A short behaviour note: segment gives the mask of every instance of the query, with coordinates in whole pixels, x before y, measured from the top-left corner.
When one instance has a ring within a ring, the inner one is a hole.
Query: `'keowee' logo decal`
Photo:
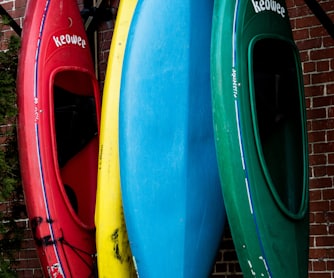
[[[52,37],[55,44],[57,48],[62,46],[65,45],[76,45],[83,48],[86,48],[87,42],[86,44],[86,40],[81,37],[81,36],[73,34],[60,34],[62,35]]]
[[[283,18],[284,18],[286,14],[286,10],[285,9],[281,4],[274,0],[251,0],[254,8],[255,12],[258,13],[265,11],[271,11],[275,12]]]

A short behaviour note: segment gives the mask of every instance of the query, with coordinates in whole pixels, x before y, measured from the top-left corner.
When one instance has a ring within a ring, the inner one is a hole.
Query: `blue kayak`
[[[190,277],[209,277],[224,229],[225,213],[220,184],[214,142],[210,84],[210,44],[213,1],[201,0],[175,1],[142,0],[137,4],[130,28],[124,59],[120,95],[119,120],[119,136],[121,187],[125,218],[131,248],[139,277]]]

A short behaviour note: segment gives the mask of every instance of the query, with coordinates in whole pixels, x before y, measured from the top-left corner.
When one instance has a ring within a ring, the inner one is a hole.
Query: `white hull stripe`
[[[48,13],[49,7],[51,0],[46,0],[43,14],[40,26],[35,57],[34,76],[34,104],[36,108],[38,104],[38,99],[39,95],[37,82],[39,78],[38,74],[39,66],[39,58],[41,43],[43,37],[43,33],[45,25],[46,18]],[[51,220],[51,216],[46,189],[43,171],[43,162],[41,156],[41,152],[39,130],[39,120],[35,116],[35,129],[37,148],[36,152],[38,156],[39,169],[40,175],[40,183],[43,194],[43,196],[47,218],[47,220]],[[61,269],[61,273],[64,273],[62,263],[59,257],[59,253],[58,251],[57,244],[53,244],[54,251],[58,262],[52,262],[54,263],[58,263]],[[54,232],[51,221],[47,221],[48,223],[51,238],[52,242],[55,242]],[[39,110],[35,112],[40,113]]]
[[[244,146],[242,136],[240,118],[240,111],[238,103],[238,92],[234,92],[235,103],[236,117],[239,145],[242,164],[245,176],[245,184],[250,210],[256,229],[256,231],[263,259],[262,259],[266,269],[269,277],[271,277],[271,272],[268,264],[266,260],[264,248],[261,239],[256,215],[254,212],[254,208],[252,195],[250,187],[249,180],[248,171],[245,157]],[[236,37],[238,13],[239,11],[239,0],[235,0],[235,4],[233,24],[232,45],[232,72],[234,72],[236,76],[235,75],[237,85],[237,89],[239,85],[237,79],[236,63],[237,59]]]

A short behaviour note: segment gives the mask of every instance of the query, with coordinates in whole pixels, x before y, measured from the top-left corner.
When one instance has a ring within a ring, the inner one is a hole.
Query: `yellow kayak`
[[[96,239],[98,259],[98,267],[99,277],[115,277],[119,278],[128,277],[137,277],[136,272],[134,267],[126,230],[123,212],[120,185],[119,153],[118,130],[118,111],[120,87],[123,59],[129,28],[137,0],[121,0],[117,16],[116,23],[111,45],[104,88],[101,121],[98,174],[98,182],[96,206],[95,218],[96,230]]]

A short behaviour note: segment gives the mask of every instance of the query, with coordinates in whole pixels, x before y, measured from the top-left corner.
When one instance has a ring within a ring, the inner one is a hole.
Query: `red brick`
[[[310,61],[309,52],[310,51],[301,51],[299,52],[300,56],[302,62],[309,61]],[[299,44],[297,41],[297,45],[299,49]]]
[[[309,258],[312,259],[320,259],[331,258],[332,254],[333,254],[333,250],[326,248],[310,248],[309,254]]]
[[[322,39],[320,38],[313,38],[309,39],[305,39],[300,41],[298,41],[298,46],[299,50],[306,50],[316,48],[320,48],[322,45]]]
[[[21,270],[16,270],[16,272],[19,278],[20,277],[34,277],[33,274],[33,270],[31,269],[23,269]]]
[[[309,143],[318,143],[325,142],[326,140],[326,132],[325,130],[322,130],[318,131],[309,131],[308,135],[308,139]]]
[[[334,119],[313,119],[315,120],[311,120],[311,131],[319,131],[323,130],[332,129],[334,128]]]
[[[325,1],[320,1],[324,3],[321,3],[321,7],[326,11],[334,11],[334,2],[332,0],[329,0]],[[333,15],[334,17],[334,14],[332,14]]]
[[[318,201],[322,200],[322,195],[320,190],[313,190],[309,192],[309,198],[313,201]],[[316,220],[316,215],[314,214],[312,214],[312,222],[315,222]]]
[[[321,84],[334,81],[334,72],[327,72],[325,73],[320,73],[312,74],[311,76],[311,80],[312,84]]]
[[[313,27],[319,25],[320,27],[320,23],[317,18],[312,15],[307,15],[296,19],[296,27],[297,29],[301,29],[307,27]]]
[[[314,212],[329,211],[330,206],[329,205],[329,201],[310,201],[310,211]]]
[[[332,37],[326,36],[328,37],[323,37],[323,46],[327,48],[332,47],[334,47],[334,41]]]
[[[334,84],[327,84],[326,86],[327,90],[327,94],[330,95],[334,95]],[[332,61],[333,63],[332,70],[334,70],[334,60]]]
[[[318,166],[311,168],[313,169],[314,177],[322,177],[327,176],[327,170],[325,166]]]
[[[309,164],[310,166],[317,165],[325,165],[327,161],[327,159],[326,155],[322,154],[316,154],[312,155],[309,155]]]
[[[311,271],[313,271],[312,262],[314,262],[314,260],[309,260],[308,265],[308,269],[309,273]],[[310,246],[311,246],[311,245],[310,244]]]
[[[317,26],[316,26],[309,28],[310,33],[310,37],[313,38],[317,37],[317,38],[321,37],[323,38],[324,36],[328,36],[328,33],[326,29],[321,25]]]
[[[31,237],[27,238],[24,239],[21,244],[21,248],[25,249],[26,248],[36,248],[36,246],[34,240],[32,239],[32,235]]]
[[[24,259],[16,260],[15,263],[15,268],[20,269],[25,269],[40,268],[40,263],[39,259],[35,258],[26,258],[28,259]]]
[[[326,269],[326,262],[322,261],[313,261],[312,264],[312,270],[315,271],[320,271]]]
[[[322,107],[332,105],[334,104],[334,96],[322,96],[324,97],[319,97],[313,98],[313,108],[318,107]]]
[[[314,189],[319,188],[324,188],[331,187],[332,185],[332,181],[331,177],[319,177],[321,178],[316,178],[310,179],[310,188]]]
[[[302,0],[294,0],[294,5],[298,7],[299,8],[305,6],[305,2]]]
[[[326,131],[327,135],[327,140],[328,142],[333,141],[334,141],[334,130],[328,130]]]
[[[313,60],[331,59],[333,56],[333,49],[327,48],[329,49],[321,49],[311,50],[310,53],[310,59]]]
[[[293,32],[294,32],[299,29],[296,28],[296,19],[294,18],[290,18],[290,25]]]
[[[293,32],[293,37],[295,41],[302,41],[310,38],[309,31],[309,29],[307,28],[303,29],[298,29]]]
[[[310,109],[311,105],[311,100],[308,96],[306,99],[305,97],[305,105],[306,109]]]
[[[334,188],[329,188],[331,189],[324,189],[322,195],[323,193],[323,199],[326,200],[334,200]],[[334,218],[333,221],[334,223]]]
[[[326,261],[326,269],[328,270],[332,270],[333,272],[334,268],[334,260],[330,260]]]
[[[44,277],[42,271],[39,269],[26,269],[22,270],[17,270],[17,272],[18,278],[42,278]]]
[[[328,163],[330,164],[334,164],[334,154],[328,154]]]
[[[334,222],[334,212],[330,211],[323,211],[321,212],[316,212],[312,213],[313,217],[312,216],[313,222],[311,223],[316,223],[320,225],[325,225],[327,229],[327,223],[332,222]],[[327,234],[327,232],[324,232],[324,234]]]
[[[307,97],[318,96],[323,96],[324,94],[324,90],[325,86],[323,85],[314,85],[311,87],[309,86],[304,88],[305,94]],[[312,63],[308,63],[314,65],[315,68],[315,64],[313,61]]]
[[[16,10],[17,9],[22,8],[26,9],[25,8],[27,1],[28,0],[16,0],[15,3]]]
[[[334,174],[334,166],[328,165],[322,165],[320,166],[313,166],[312,170],[313,168],[314,177],[320,177],[329,176],[333,176]]]
[[[332,210],[329,211],[325,213],[326,222],[334,223],[334,211],[330,211]]]
[[[215,272],[218,273],[226,273],[228,270],[227,265],[229,264],[225,263],[216,263],[215,266]]]
[[[304,74],[303,77],[303,82],[305,86],[307,86],[311,84],[310,79],[311,81],[311,75],[309,74]]]
[[[334,107],[329,107],[328,110],[328,118],[334,118]]]
[[[326,61],[319,61],[316,63],[317,67],[316,67],[318,72],[328,72],[330,68],[330,61],[328,60],[324,60]]]
[[[28,258],[31,259],[36,259],[38,258],[37,251],[35,248],[30,248],[32,249],[21,249],[19,252],[19,259],[23,260]]]
[[[310,272],[308,276],[308,278],[332,278],[331,273],[326,273],[322,272],[314,273]]]
[[[334,142],[329,142],[327,143],[315,143],[313,146],[314,152],[317,154],[325,153],[330,152],[334,152]]]
[[[303,17],[303,16],[311,14],[310,11],[306,5],[301,5],[303,6],[293,7],[292,9],[292,7],[288,9],[288,13],[290,18]]]
[[[303,72],[306,73],[315,72],[316,68],[316,63],[312,61],[310,62],[304,62],[303,65]]]
[[[14,9],[14,1],[9,1],[11,2],[5,2],[0,5],[8,12],[8,13]]]
[[[322,108],[308,109],[307,112],[307,118],[310,119],[325,119],[327,115],[326,108],[324,107],[320,107]]]
[[[334,246],[334,236],[319,236],[315,238],[316,244],[316,246],[320,247],[329,246]]]
[[[334,165],[327,165],[326,167],[326,171],[328,176],[334,176]]]
[[[19,19],[24,16],[24,14],[25,10],[23,9],[16,9],[14,10],[9,12],[10,16],[19,24],[19,22],[20,24]]]

